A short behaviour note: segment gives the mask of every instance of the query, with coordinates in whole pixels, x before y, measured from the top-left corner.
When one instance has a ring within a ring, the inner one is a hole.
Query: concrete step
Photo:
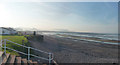
[[[21,65],[21,57],[16,57],[15,64],[16,65]]]
[[[5,64],[7,62],[10,55],[11,54],[3,54],[2,59],[2,63]]]
[[[39,65],[38,62],[34,61],[33,64],[35,65]]]
[[[41,64],[44,65],[48,65],[46,64]]]
[[[12,55],[7,53],[8,54],[6,54],[2,52],[0,52],[0,57],[2,57],[2,62],[1,60],[2,65],[48,65],[46,64],[39,63],[36,61],[28,60],[25,58],[22,59],[21,57],[16,57],[16,55]],[[0,63],[0,65],[1,65],[1,64]]]
[[[22,59],[22,65],[28,65],[28,63],[27,59]]]
[[[11,64],[15,63],[16,55],[10,55],[10,56],[7,63],[13,63]]]
[[[33,65],[33,61],[31,60],[28,61],[29,65]]]

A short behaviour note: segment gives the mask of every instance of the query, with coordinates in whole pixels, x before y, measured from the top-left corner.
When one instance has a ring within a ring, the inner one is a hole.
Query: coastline
[[[93,37],[86,37],[76,36],[64,35],[58,35],[56,36],[61,37],[65,38],[63,37],[68,38],[80,40],[84,40],[87,41],[98,42],[109,43],[113,44],[112,43],[118,44],[120,41],[118,40],[106,39],[99,38]]]

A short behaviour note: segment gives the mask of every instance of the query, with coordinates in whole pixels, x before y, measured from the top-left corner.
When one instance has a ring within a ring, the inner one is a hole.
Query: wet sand
[[[31,44],[32,47],[42,50],[49,52],[55,53],[54,54],[54,60],[58,63],[118,63],[118,47],[117,45],[109,44],[105,44],[92,42],[84,41],[74,41],[70,39],[63,38],[52,36],[44,36],[44,42],[40,42],[32,40],[30,40]]]
[[[116,40],[112,40],[99,38],[91,37],[84,37],[76,36],[64,35],[60,34],[62,35],[59,34],[59,36],[68,37],[77,38],[78,39],[82,39],[93,40],[105,42],[109,42],[116,43],[120,42],[120,41]]]

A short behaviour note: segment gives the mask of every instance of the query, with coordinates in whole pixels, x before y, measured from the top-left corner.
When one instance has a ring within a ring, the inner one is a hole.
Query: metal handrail
[[[3,40],[5,40],[15,44],[23,47],[27,48],[29,47],[16,43],[9,40],[5,39]]]
[[[49,59],[41,57],[31,54],[31,56],[33,56],[39,58],[46,60],[50,60]]]
[[[50,53],[40,50],[30,47],[31,49],[41,52],[48,54]]]
[[[1,42],[1,47],[4,48],[5,55],[6,53],[6,49],[8,49],[22,54],[27,55],[28,55],[28,60],[30,60],[30,56],[37,57],[35,58],[43,59],[49,61],[49,65],[50,65],[50,64],[53,59],[53,53],[47,52],[37,49],[30,47],[25,46],[11,41],[6,39],[4,39],[4,47],[2,47],[3,44]],[[14,49],[7,47],[6,48],[6,43],[7,41],[12,43],[23,47],[28,49],[28,54]],[[38,51],[43,53],[48,54],[49,58],[40,57],[32,54],[30,54],[30,49]]]
[[[7,47],[6,48],[11,50],[14,51],[15,51],[22,54],[27,55],[29,55],[23,52],[19,51],[18,51],[14,49]],[[4,48],[4,47],[3,46],[3,48]]]

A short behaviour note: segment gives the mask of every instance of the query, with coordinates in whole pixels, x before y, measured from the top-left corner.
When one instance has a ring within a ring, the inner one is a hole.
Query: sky
[[[0,27],[5,27],[22,28],[34,28],[38,30],[44,30],[55,31],[53,30],[62,31],[66,31],[83,32],[88,32],[105,33],[117,33],[118,31],[118,3],[116,2],[8,2],[6,3],[0,3]]]

